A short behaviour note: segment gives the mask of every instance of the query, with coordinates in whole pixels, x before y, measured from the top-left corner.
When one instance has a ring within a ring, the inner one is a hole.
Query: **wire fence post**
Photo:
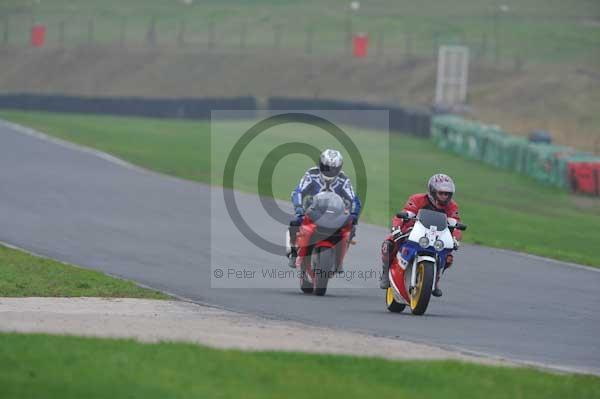
[[[211,20],[209,20],[208,29],[208,48],[212,50],[215,46],[215,29],[214,22],[211,18]]]
[[[523,70],[524,62],[523,57],[519,51],[517,51],[515,55],[514,62],[514,71],[516,72],[520,72]]]
[[[309,55],[312,54],[313,48],[313,40],[314,32],[312,27],[308,26],[306,29],[306,36],[305,49],[305,53]]]
[[[178,47],[183,47],[185,44],[185,31],[186,29],[185,20],[182,19],[179,23],[178,25],[177,42]]]
[[[3,43],[6,47],[8,45],[9,41],[9,29],[10,31],[9,24],[9,17],[7,16],[6,15],[3,19]]]
[[[344,46],[346,54],[351,54],[352,50],[352,40],[353,32],[352,13],[350,9],[349,8],[346,12],[345,35],[345,46]]]
[[[483,33],[482,36],[479,51],[479,57],[484,60],[487,52],[488,41],[486,33]]]
[[[439,45],[439,41],[440,33],[436,31],[436,32],[433,33],[432,38],[432,42],[433,46],[432,51],[432,56],[434,60],[437,58],[438,51]]]
[[[94,42],[94,33],[95,28],[94,23],[94,19],[92,18],[91,17],[88,21],[88,43],[91,44]]]
[[[247,46],[246,40],[247,40],[248,23],[247,19],[244,19],[243,23],[241,24],[240,31],[240,48],[241,50],[245,50]]]
[[[274,29],[274,50],[280,50],[281,45],[282,31],[282,25],[280,24],[276,24],[273,29]]]
[[[497,63],[499,60],[499,29],[498,25],[499,21],[498,22],[499,17],[498,8],[496,4],[497,3],[494,3],[495,7],[494,6],[493,17],[493,22],[494,44],[494,61]]]
[[[383,31],[380,31],[378,34],[377,38],[376,47],[376,57],[380,58],[381,57],[382,57],[384,52],[383,48],[384,44],[384,35]]]
[[[126,39],[127,25],[127,17],[123,17],[121,20],[120,33],[120,37],[119,42],[120,40],[120,46],[123,47],[125,46]]]
[[[64,47],[65,45],[65,22],[64,20],[60,20],[58,28],[59,28],[59,43],[60,47]]]
[[[412,35],[410,32],[406,32],[404,36],[405,36],[405,55],[408,59],[409,58],[412,56],[412,50],[413,52],[412,45]]]
[[[146,40],[149,45],[154,47],[157,43],[156,21],[156,17],[153,16],[151,19],[146,36]]]

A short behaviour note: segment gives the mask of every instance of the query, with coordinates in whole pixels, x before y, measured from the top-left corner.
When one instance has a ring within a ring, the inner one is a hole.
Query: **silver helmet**
[[[442,205],[446,205],[450,202],[455,191],[455,185],[452,179],[448,175],[439,173],[431,176],[428,182],[428,193],[429,199],[433,205],[439,204]],[[442,192],[449,193],[447,199],[439,200],[436,195],[438,192]]]
[[[330,149],[325,149],[321,154],[319,164],[320,173],[323,180],[328,181],[334,180],[339,174],[342,168],[343,164],[343,157],[339,151]]]

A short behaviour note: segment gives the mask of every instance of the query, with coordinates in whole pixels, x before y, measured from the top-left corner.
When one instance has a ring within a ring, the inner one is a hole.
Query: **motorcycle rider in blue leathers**
[[[327,149],[320,156],[319,166],[308,169],[305,173],[300,182],[291,195],[291,199],[295,209],[295,213],[296,217],[290,222],[289,231],[289,242],[287,255],[289,259],[289,266],[295,268],[295,260],[297,255],[296,240],[296,235],[303,219],[305,209],[309,206],[313,196],[323,191],[332,191],[339,195],[344,201],[351,214],[353,224],[356,225],[361,209],[361,203],[354,191],[350,180],[342,170],[343,160],[341,153],[337,150]]]

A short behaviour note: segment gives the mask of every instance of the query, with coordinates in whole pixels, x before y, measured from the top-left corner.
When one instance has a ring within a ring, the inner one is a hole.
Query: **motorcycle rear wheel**
[[[302,273],[300,284],[300,288],[303,293],[308,294],[312,294],[313,292],[313,285],[307,278],[307,274],[304,270]]]

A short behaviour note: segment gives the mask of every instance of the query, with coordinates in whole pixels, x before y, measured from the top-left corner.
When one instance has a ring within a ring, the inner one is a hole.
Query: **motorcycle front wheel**
[[[432,291],[434,275],[434,269],[435,265],[433,262],[423,261],[417,264],[416,277],[416,284],[410,292],[410,306],[411,310],[414,315],[424,315],[430,301]]]
[[[395,313],[399,313],[403,311],[405,309],[406,305],[398,302],[395,300],[392,287],[388,287],[386,291],[386,308],[391,312]]]
[[[313,265],[314,276],[313,281],[314,294],[318,296],[324,296],[327,290],[328,282],[334,269],[336,255],[335,248],[321,247],[315,249],[316,252],[315,261]]]

